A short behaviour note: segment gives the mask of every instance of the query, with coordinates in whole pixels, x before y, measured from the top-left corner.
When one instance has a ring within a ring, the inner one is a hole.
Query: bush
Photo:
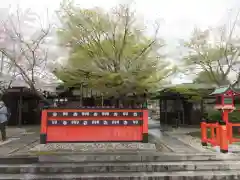
[[[222,120],[222,111],[212,110],[214,111],[209,111],[208,113],[208,117],[210,121],[211,122],[215,122],[219,120]],[[231,113],[229,113],[229,121],[232,122],[240,122],[240,112],[238,111],[234,111]]]

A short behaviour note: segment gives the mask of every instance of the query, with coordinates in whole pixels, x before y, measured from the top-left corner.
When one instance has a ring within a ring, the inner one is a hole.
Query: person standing
[[[6,129],[8,117],[8,111],[6,106],[4,102],[2,101],[0,101],[0,132],[1,130],[2,141],[5,141],[6,139]]]

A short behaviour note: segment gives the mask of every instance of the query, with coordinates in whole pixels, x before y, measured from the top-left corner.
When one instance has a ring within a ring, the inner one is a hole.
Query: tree
[[[8,89],[10,87],[13,79],[12,78],[7,76],[6,74],[5,76],[4,69],[4,56],[5,55],[1,54],[1,58],[0,61],[1,61],[0,65],[1,63],[0,68],[0,94],[3,94],[7,88]],[[8,73],[10,73],[11,72],[11,68],[8,68],[7,74]],[[15,74],[12,75],[15,76]]]
[[[232,85],[234,86],[240,82],[240,78],[239,56],[240,52],[239,39],[235,31],[238,30],[239,14],[239,10],[233,21],[228,20],[228,22],[221,26],[216,28],[210,28],[203,31],[199,29],[195,29],[189,41],[185,43],[185,47],[187,47],[189,51],[188,55],[184,56],[184,62],[187,66],[188,70],[188,73],[192,74],[201,73],[197,80],[199,80],[204,77],[206,82],[210,82],[218,86],[225,85],[228,83],[228,79],[230,79],[230,76],[234,75],[237,77],[233,80]]]
[[[39,90],[39,89],[43,83],[42,79],[44,78],[46,82],[49,78],[48,69],[48,60],[49,60],[47,47],[45,43],[51,30],[51,26],[49,23],[45,28],[40,22],[39,16],[31,12],[31,10],[22,11],[18,8],[15,14],[9,13],[6,19],[2,19],[0,29],[0,35],[1,39],[0,44],[0,50],[2,58],[2,66],[3,71],[0,73],[3,75],[7,73],[10,79],[8,80],[13,81],[17,79],[21,80],[27,84],[32,92],[39,96],[41,99],[46,100],[42,93]],[[41,27],[36,27],[39,23]]]
[[[203,84],[216,85],[216,82],[214,81],[220,82],[221,80],[221,85],[229,85],[230,83],[231,82],[227,79],[223,79],[220,73],[219,75],[217,72],[212,72],[211,75],[213,74],[213,78],[212,76],[208,76],[210,75],[209,73],[205,71],[201,71],[193,81],[194,83]]]
[[[160,81],[165,79],[173,74],[174,70],[167,61],[164,60],[162,55],[158,51],[163,45],[163,41],[158,38],[159,25],[156,26],[154,37],[148,37],[144,31],[143,26],[139,25],[136,20],[136,15],[131,11],[130,7],[121,5],[117,7],[110,12],[106,12],[100,8],[90,9],[82,9],[75,6],[71,3],[66,3],[61,6],[61,10],[58,12],[62,27],[59,31],[59,35],[60,43],[70,49],[69,58],[66,66],[56,71],[57,76],[64,81],[66,86],[80,86],[85,83],[91,88],[99,91],[106,96],[124,96],[130,93],[137,93],[141,94],[147,91],[153,90],[159,86]]]

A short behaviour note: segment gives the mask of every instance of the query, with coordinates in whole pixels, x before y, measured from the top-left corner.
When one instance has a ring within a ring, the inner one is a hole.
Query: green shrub
[[[219,120],[222,120],[222,111],[213,110],[208,112],[208,117],[211,122],[215,122]],[[240,113],[239,111],[235,111],[231,113],[229,113],[229,121],[232,122],[240,122]]]

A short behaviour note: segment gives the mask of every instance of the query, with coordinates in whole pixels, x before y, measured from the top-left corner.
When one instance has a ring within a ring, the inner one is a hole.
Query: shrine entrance
[[[195,126],[199,126],[204,110],[204,105],[205,101],[212,101],[208,94],[214,89],[203,84],[193,84],[192,86],[182,85],[163,88],[152,96],[152,99],[158,99],[160,106],[160,120],[161,124],[164,124],[172,126],[177,126],[175,125],[183,126],[187,126],[191,125]],[[186,89],[186,91],[180,90],[178,92],[178,88],[181,89],[181,88]]]
[[[183,99],[161,99],[160,102],[160,121],[164,124],[172,125],[176,125],[176,126],[185,124],[185,114],[183,106],[184,106],[183,101]]]
[[[11,113],[11,115],[8,121],[8,125],[19,125],[17,126],[23,125],[27,125],[40,124],[41,113],[39,107],[38,108],[39,98],[31,92],[28,88],[22,87],[13,87],[6,90],[6,91],[2,98],[4,102],[9,109]]]
[[[159,98],[160,110],[160,120],[161,124],[165,125],[176,126],[181,126],[193,124],[192,119],[192,109],[194,108],[194,104],[191,102],[189,102],[187,98],[183,96],[179,93],[175,92],[165,92],[156,98]]]

